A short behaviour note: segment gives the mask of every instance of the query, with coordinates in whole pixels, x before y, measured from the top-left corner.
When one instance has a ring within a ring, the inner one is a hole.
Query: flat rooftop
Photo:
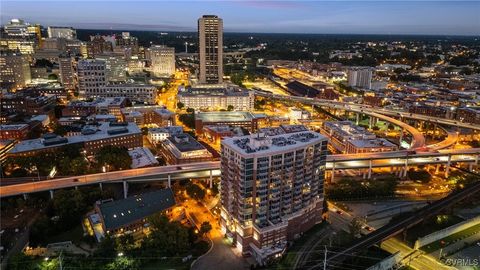
[[[91,101],[84,101],[78,100],[69,102],[66,106],[83,107],[96,107],[115,106],[119,106],[123,103],[124,103],[126,98],[124,97],[117,97],[113,98],[96,98],[95,100]]]
[[[218,112],[200,112],[195,114],[195,119],[204,122],[242,122],[251,121],[258,118],[264,118],[264,114],[253,114],[249,112],[245,111],[220,111]]]
[[[31,151],[60,146],[69,144],[82,143],[90,141],[94,141],[104,139],[123,136],[131,134],[141,134],[141,131],[135,123],[126,123],[123,125],[107,122],[103,122],[98,125],[87,125],[82,130],[82,135],[66,137],[62,137],[54,135],[51,135],[47,138],[42,138],[20,141],[9,153],[18,153]]]
[[[327,141],[326,137],[316,132],[310,131],[304,131],[287,134],[283,134],[271,136],[263,135],[259,133],[245,136],[230,138],[225,138],[221,143],[242,154],[251,155],[259,154],[259,155],[286,151],[304,147],[316,143],[323,141]]]
[[[108,230],[119,228],[127,225],[172,207],[176,204],[173,192],[170,188],[160,190],[133,196],[122,200],[104,203],[99,205],[100,213],[103,217],[105,228]]]
[[[181,126],[166,126],[168,127],[150,128],[149,127],[148,132],[151,133],[155,134],[156,133],[164,133],[175,134],[179,134],[183,133],[183,127]]]
[[[131,169],[132,167],[132,169],[145,167],[154,165],[158,165],[159,163],[155,157],[149,149],[145,147],[137,147],[133,149],[128,151],[128,153],[132,159]]]
[[[184,96],[226,96],[224,95],[231,96],[248,96],[254,93],[250,91],[249,90],[238,87],[226,86],[228,87],[213,87],[211,88],[199,87],[183,88],[185,89],[179,91],[177,95]]]
[[[0,131],[5,130],[21,130],[25,128],[28,128],[28,124],[6,124],[4,125],[0,125]]]
[[[377,138],[373,139],[368,139],[352,140],[348,141],[357,148],[371,148],[386,147],[390,148],[392,147],[396,147],[396,145],[385,139],[381,138]]]
[[[324,126],[329,128],[338,134],[343,137],[370,137],[375,136],[374,134],[368,131],[364,128],[356,125],[349,121],[327,121],[329,122],[324,122]]]
[[[172,144],[181,152],[187,152],[201,150],[205,150],[207,149],[190,135],[186,133],[181,133],[183,134],[176,134],[171,136],[166,139]]]

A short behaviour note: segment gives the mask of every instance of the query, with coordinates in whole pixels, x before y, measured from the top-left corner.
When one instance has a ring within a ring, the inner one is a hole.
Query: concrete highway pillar
[[[473,171],[473,163],[469,163],[469,171]]]
[[[213,188],[213,179],[212,170],[210,170],[209,173],[210,173],[209,182],[209,187],[210,189]]]
[[[438,174],[440,168],[440,164],[436,164],[435,173],[436,174]]]
[[[451,156],[449,153],[448,158],[447,164],[446,168],[445,173],[445,178],[448,178],[451,164]]]
[[[373,118],[371,115],[369,118],[369,128],[371,129],[373,125]]]
[[[356,113],[356,125],[358,125],[360,120],[360,114],[358,113]]]
[[[26,201],[28,198],[28,194],[24,193],[23,195],[23,199]]]
[[[102,192],[103,190],[103,184],[101,183],[99,183],[99,187]]]
[[[400,146],[403,139],[403,128],[401,128],[400,133],[399,140],[399,144]]]
[[[75,190],[78,190],[78,186],[75,186]]]
[[[475,166],[478,166],[479,157],[478,153],[475,157]]]
[[[407,176],[408,166],[408,159],[405,159],[405,163],[404,167],[403,176],[401,177],[405,178]]]
[[[172,175],[168,174],[168,186],[170,189],[171,185],[171,176]]]
[[[126,199],[128,195],[128,185],[127,181],[123,181],[123,188],[124,198]]]
[[[363,170],[363,179],[367,179],[367,171],[365,170]]]
[[[53,199],[54,197],[54,191],[52,190],[49,191],[50,195],[50,198]]]
[[[370,158],[369,162],[368,175],[368,179],[371,179],[372,169],[372,161]]]
[[[331,179],[331,183],[334,183],[335,169],[335,161],[332,162],[332,166],[331,175],[332,173]]]

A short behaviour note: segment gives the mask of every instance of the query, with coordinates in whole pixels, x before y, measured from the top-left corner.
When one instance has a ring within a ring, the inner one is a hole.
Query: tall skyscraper
[[[213,15],[204,15],[203,17],[198,19],[199,51],[200,66],[199,79],[200,83],[214,84],[223,83],[223,20],[217,16]]]
[[[150,47],[148,51],[149,53],[149,57],[151,61],[151,67],[153,75],[157,77],[168,76],[172,76],[175,72],[175,50],[173,47],[169,47],[162,45],[155,45]]]
[[[270,131],[270,136],[261,133],[250,135],[223,139],[221,143],[221,205],[221,222],[222,232],[233,238],[239,251],[245,254],[250,253],[261,265],[281,253],[286,246],[287,240],[292,240],[301,233],[309,229],[322,219],[323,199],[323,187],[327,148],[327,139],[321,134],[307,130],[304,126],[281,126],[276,132]]]
[[[358,87],[366,89],[371,89],[372,75],[373,72],[371,67],[353,67],[349,69],[348,68],[347,74],[348,86]]]

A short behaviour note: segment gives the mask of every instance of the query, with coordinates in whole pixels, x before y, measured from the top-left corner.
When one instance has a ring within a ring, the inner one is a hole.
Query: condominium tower
[[[349,69],[348,68],[347,74],[348,86],[358,87],[366,89],[371,89],[372,77],[372,72],[373,74],[372,68],[368,67],[353,67]]]
[[[199,51],[200,68],[199,79],[200,83],[214,84],[223,83],[223,20],[217,16],[213,15],[204,15],[203,17],[198,19]]]
[[[262,265],[272,258],[279,257],[287,245],[287,240],[291,240],[321,221],[323,205],[323,185],[326,161],[327,139],[321,134],[307,130],[304,126],[298,125],[283,126],[271,136],[261,133],[250,135],[223,139],[221,143],[221,223],[222,231],[235,242],[237,249],[244,254],[250,254]]]

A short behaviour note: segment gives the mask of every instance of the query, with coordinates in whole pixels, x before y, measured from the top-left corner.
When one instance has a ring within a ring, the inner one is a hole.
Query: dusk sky
[[[43,25],[72,26],[78,28],[140,30],[187,31],[196,31],[196,19],[203,14],[217,14],[224,19],[225,32],[264,32],[285,33],[394,34],[419,34],[480,35],[480,1],[368,1],[174,1],[69,1],[8,1],[0,0],[1,23],[4,24],[13,18],[21,18],[32,23],[39,23]]]

